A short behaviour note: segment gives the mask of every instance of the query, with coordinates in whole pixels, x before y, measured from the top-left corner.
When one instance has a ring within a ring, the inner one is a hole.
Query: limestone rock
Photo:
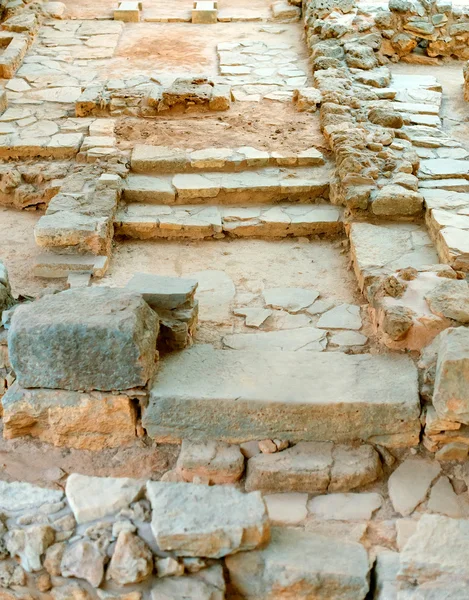
[[[200,304],[199,314],[200,320],[221,324],[231,321],[231,307],[235,294],[235,287],[233,281],[224,271],[210,270],[189,273],[188,278],[198,281],[198,286],[196,296]]]
[[[275,454],[261,454],[250,459],[247,467],[246,490],[261,490],[265,492],[304,492],[347,491],[376,480],[381,474],[381,466],[379,456],[373,447],[365,445],[355,448],[343,445],[334,445],[328,442],[301,442],[293,447]]]
[[[136,415],[132,400],[127,395],[107,392],[78,392],[66,390],[36,389],[24,389],[15,382],[2,398],[3,410],[4,436],[6,440],[28,435],[38,438],[42,441],[56,445],[87,450],[100,450],[128,444],[135,440]]]
[[[307,508],[308,494],[304,493],[293,493],[281,493],[264,495],[269,517],[272,522],[290,525],[299,523],[305,519],[307,515]]]
[[[208,442],[191,442],[185,439],[182,444],[176,467],[177,471],[182,475],[185,481],[192,481],[195,476],[206,478],[213,484],[233,483],[240,479],[244,470],[244,457],[241,452],[239,446],[212,441]]]
[[[20,565],[2,560],[0,563],[0,590],[4,591],[3,590],[12,586],[24,586],[26,582],[26,573]]]
[[[225,596],[225,583],[223,573],[223,569],[221,565],[214,565],[197,573],[180,577],[166,577],[155,582],[152,588],[151,595],[151,600],[185,600],[189,599],[206,600],[224,600]]]
[[[438,463],[427,460],[415,458],[407,459],[393,472],[388,481],[388,487],[390,498],[395,510],[404,516],[410,515],[419,504],[424,500],[431,485],[440,472],[441,468]]]
[[[234,350],[286,351],[311,351],[320,352],[324,350],[327,344],[326,333],[323,331],[314,327],[302,327],[293,329],[255,333],[236,333],[224,336],[223,341],[225,346]]]
[[[360,315],[360,306],[348,304],[343,304],[333,308],[322,314],[317,324],[317,328],[330,329],[346,329],[357,330],[361,328],[362,322]]]
[[[432,312],[439,316],[450,318],[465,324],[469,323],[469,284],[464,280],[453,280],[449,279],[437,285],[424,296]]]
[[[116,478],[94,477],[77,474],[72,474],[68,477],[65,489],[68,501],[78,524],[95,520],[114,513],[128,506],[139,498],[143,490],[144,484],[138,480],[126,478]]]
[[[347,493],[345,494],[332,494],[317,496],[311,499],[308,504],[308,510],[310,514],[317,518],[325,520],[354,521],[352,520],[370,520],[373,513],[381,507],[382,503],[382,497],[376,493]]]
[[[439,339],[434,341],[438,348],[433,399],[433,404],[439,417],[452,421],[469,424],[469,330],[463,327],[448,329],[440,334]]]
[[[259,492],[244,494],[229,486],[219,486],[211,487],[186,483],[166,483],[149,481],[147,485],[147,491],[153,510],[151,528],[160,549],[173,552],[177,556],[186,556],[219,558],[235,552],[254,549],[268,541],[270,532],[266,508]]]
[[[376,560],[374,571],[374,585],[375,593],[372,600],[397,600],[398,588],[397,576],[400,566],[399,553],[388,550],[383,550],[378,553]]]
[[[141,294],[145,300],[154,310],[163,309],[170,310],[181,307],[188,302],[193,302],[198,283],[193,279],[187,279],[183,278],[162,276],[145,273],[136,273],[128,283],[126,287],[130,290]]]
[[[123,531],[119,535],[117,541],[106,576],[107,579],[111,579],[119,585],[124,585],[141,582],[148,578],[151,574],[153,569],[153,556],[151,550],[141,538],[131,532]]]
[[[442,516],[424,514],[420,519],[414,534],[410,538],[400,554],[401,567],[398,576],[401,581],[406,581],[413,585],[423,584],[437,580],[442,577],[454,578],[459,582],[464,582],[466,593],[469,580],[469,548],[467,544],[469,533],[469,519],[454,519]],[[430,598],[443,598],[436,595]]]
[[[53,295],[47,295],[32,303],[22,305],[14,313],[9,333],[9,345],[10,359],[20,384],[24,387],[38,387],[77,390],[107,390],[126,389],[145,385],[154,372],[158,319],[156,315],[138,294],[110,288],[93,287],[73,289]]]
[[[462,512],[462,508],[454,491],[449,479],[445,476],[441,476],[436,483],[432,487],[427,505],[428,509],[433,512],[442,514],[450,517],[457,518],[463,516]]]
[[[31,572],[35,572],[42,569],[42,558],[49,546],[54,542],[55,536],[54,530],[49,525],[33,525],[24,529],[11,529],[5,536],[6,546],[9,553],[13,556],[19,556],[21,564],[25,571]]]
[[[37,508],[45,504],[60,502],[63,497],[63,492],[59,490],[54,490],[40,487],[24,482],[16,482],[8,483],[4,481],[0,481],[0,510],[11,511],[20,511],[28,509]]]
[[[66,542],[60,542],[52,545],[47,548],[44,560],[44,567],[49,575],[55,577],[59,577],[61,574],[61,563],[63,555],[67,546]]]
[[[281,309],[294,314],[299,312],[305,309],[312,304],[319,297],[319,293],[314,290],[299,288],[273,288],[264,290],[263,295],[266,306],[274,308]]]
[[[331,600],[335,598],[345,600],[364,600],[368,591],[368,575],[369,567],[367,554],[363,546],[356,543],[330,538],[296,529],[287,529],[273,528],[271,543],[265,549],[230,556],[225,559],[232,583],[236,591],[247,600],[283,600],[289,597],[297,599],[304,598],[315,598],[315,600]]]
[[[61,571],[63,577],[74,577],[86,580],[95,588],[99,587],[103,579],[104,573],[104,556],[95,543],[85,540],[80,540],[71,545],[67,546],[61,560]]]
[[[156,570],[159,577],[174,576],[182,576],[184,573],[184,564],[179,562],[171,556],[164,558],[160,558],[155,561]]]

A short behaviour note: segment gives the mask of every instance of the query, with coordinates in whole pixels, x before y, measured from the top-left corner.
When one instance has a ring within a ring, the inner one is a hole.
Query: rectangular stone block
[[[158,317],[140,295],[123,290],[101,287],[68,290],[54,295],[47,295],[34,302],[20,306],[13,314],[8,340],[9,344],[10,359],[20,385],[27,388],[46,388],[72,390],[123,390],[146,385],[154,371],[158,325]]]
[[[198,345],[178,355],[168,355],[161,361],[159,371],[152,385],[149,404],[144,410],[143,423],[149,435],[157,441],[177,442],[185,438],[196,440],[212,439],[234,443],[269,438],[287,439],[291,441],[326,441],[379,440],[387,445],[412,445],[418,441],[420,406],[417,385],[417,371],[409,357],[384,355],[348,355],[336,353],[219,350],[207,345]]]
[[[76,255],[49,253],[45,252],[37,255],[33,269],[33,276],[47,278],[61,278],[68,277],[69,273],[89,271],[96,277],[102,277],[105,273],[107,269],[109,261],[108,256],[82,255]]]
[[[119,2],[118,8],[114,10],[114,19],[126,22],[140,22],[140,12],[142,9],[142,3],[140,2],[129,1]]]
[[[227,557],[226,563],[234,589],[246,600],[285,600],[286,598],[324,600],[364,600],[367,595],[369,587],[368,577],[369,567],[367,552],[361,544],[328,537],[296,529],[273,528],[271,543],[263,549],[247,553],[241,553]]]
[[[3,434],[5,439],[12,439],[25,436],[30,436],[57,446],[97,451],[107,448],[113,448],[132,443],[136,437],[136,412],[130,396],[119,392],[110,393],[96,392],[85,393],[72,391],[43,389],[24,389],[16,381],[2,398],[4,427]]]
[[[268,542],[270,535],[270,526],[266,506],[259,491],[245,494],[231,486],[209,486],[186,483],[175,483],[148,481],[147,486],[147,494],[152,506],[152,517],[151,528],[159,548],[165,551],[170,551],[177,556],[220,558],[236,552],[252,550]]]
[[[217,22],[218,9],[217,8],[217,2],[212,0],[195,0],[192,12],[192,23],[197,24],[213,24]]]

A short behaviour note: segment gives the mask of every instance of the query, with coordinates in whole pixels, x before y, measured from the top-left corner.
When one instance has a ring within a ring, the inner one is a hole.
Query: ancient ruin
[[[458,0],[302,0],[102,0],[0,0],[0,600],[468,600],[469,591],[469,7]]]

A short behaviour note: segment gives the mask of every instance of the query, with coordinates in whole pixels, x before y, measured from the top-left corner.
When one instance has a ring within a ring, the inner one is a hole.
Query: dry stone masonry
[[[469,517],[469,153],[464,126],[469,87],[468,52],[469,7],[440,0],[391,0],[378,6],[355,0],[314,0],[165,3],[161,1],[103,3],[8,0],[0,3],[0,452],[0,600],[467,600]]]

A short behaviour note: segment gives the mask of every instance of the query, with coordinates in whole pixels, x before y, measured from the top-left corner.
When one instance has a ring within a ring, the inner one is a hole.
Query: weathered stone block
[[[61,390],[41,389],[23,389],[16,381],[2,398],[4,427],[3,434],[6,440],[28,435],[58,446],[98,451],[107,448],[112,448],[132,443],[136,437],[136,412],[130,397],[126,394],[94,392],[88,393]]]
[[[73,390],[122,390],[145,385],[154,372],[157,334],[158,336],[158,317],[139,294],[104,287],[67,290],[58,294],[45,296],[35,302],[21,306],[14,313],[9,334],[9,345],[10,359],[17,376],[18,383],[23,387],[55,388]]]
[[[325,600],[339,599],[344,600],[362,600],[366,597],[369,587],[368,578],[369,564],[366,550],[361,544],[330,538],[296,529],[273,528],[271,542],[266,548],[248,553],[240,553],[226,558],[226,563],[233,586],[246,600],[283,600],[287,598]]]
[[[209,486],[186,483],[170,483],[148,481],[147,492],[152,508],[152,530],[159,548],[165,551],[171,551],[177,556],[188,556],[218,558],[241,551],[252,550],[269,541],[270,529],[266,506],[259,492],[245,494],[230,486]]]
[[[145,273],[136,273],[128,283],[126,287],[132,291],[141,294],[146,302],[155,310],[162,309],[170,310],[179,308],[185,304],[193,302],[196,289],[198,284],[196,280],[183,278],[163,276]]]
[[[240,479],[244,470],[244,457],[240,450],[239,446],[226,444],[222,442],[192,442],[184,439],[175,469],[181,474],[185,481],[191,482],[195,476],[199,476],[208,479],[210,483],[216,484],[233,483]]]
[[[420,406],[417,389],[417,372],[412,360],[403,356],[346,355],[341,353],[218,350],[206,345],[198,345],[185,352],[166,356],[162,361],[151,391],[149,405],[144,409],[143,423],[149,435],[157,440],[176,441],[186,438],[194,440],[214,439],[234,443],[251,440],[279,438],[293,441],[325,441],[377,440],[388,445],[412,445],[418,441]]]

